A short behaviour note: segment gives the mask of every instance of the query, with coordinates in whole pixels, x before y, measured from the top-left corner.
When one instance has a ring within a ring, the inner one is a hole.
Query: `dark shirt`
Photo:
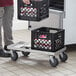
[[[0,7],[4,7],[13,5],[13,0],[0,0]]]

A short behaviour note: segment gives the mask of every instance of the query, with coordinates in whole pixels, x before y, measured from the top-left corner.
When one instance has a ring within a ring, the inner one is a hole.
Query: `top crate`
[[[22,20],[35,21],[39,21],[44,19],[48,17],[49,17],[49,0],[31,0],[31,3],[28,5],[22,2],[22,0],[18,0],[18,19]]]

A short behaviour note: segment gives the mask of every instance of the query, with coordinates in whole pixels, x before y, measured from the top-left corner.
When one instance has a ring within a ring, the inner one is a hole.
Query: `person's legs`
[[[10,7],[0,7],[0,56],[3,57],[10,57],[12,55],[10,53],[6,53],[3,48],[2,45],[2,39],[1,30],[1,26],[3,26],[4,34],[4,41],[5,45],[9,45],[13,43],[12,38],[13,40],[12,35],[12,26],[13,12],[13,6],[8,6]]]
[[[4,50],[2,44],[2,35],[1,32],[2,34],[1,27],[2,25],[3,27],[2,20],[4,12],[4,7],[0,7],[0,57],[4,57],[5,55]]]
[[[9,45],[13,43],[12,39],[13,41],[12,32],[12,26],[13,14],[13,6],[7,6],[9,7],[4,7],[4,11],[3,20],[3,24],[4,36],[4,41],[5,45]]]
[[[2,20],[3,15],[4,11],[4,8],[2,7],[0,7],[0,49],[3,49],[2,44],[2,37],[1,32]]]
[[[2,49],[2,38],[1,31],[1,27],[2,23],[1,25],[2,21],[0,17],[0,49]]]
[[[3,26],[4,34],[4,41],[5,45],[9,45],[13,43],[12,38],[12,26],[13,12],[13,6],[9,6],[11,7],[0,7],[0,57],[10,57],[12,55],[10,53],[6,53],[5,50],[4,48],[3,50],[2,43],[2,39],[1,30],[1,26]]]

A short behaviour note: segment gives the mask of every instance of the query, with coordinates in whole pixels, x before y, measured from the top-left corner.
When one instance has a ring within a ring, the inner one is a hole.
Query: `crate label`
[[[39,38],[47,38],[47,35],[40,35]]]

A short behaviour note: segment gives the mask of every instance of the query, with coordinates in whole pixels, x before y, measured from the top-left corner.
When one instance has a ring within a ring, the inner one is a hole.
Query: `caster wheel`
[[[27,57],[30,53],[31,52],[26,52],[22,51],[22,54]]]
[[[68,58],[67,54],[64,52],[63,53],[59,55],[59,57],[61,61],[61,62],[65,62]]]
[[[13,52],[11,55],[11,59],[14,61],[16,61],[18,59],[18,55],[17,52]]]
[[[56,59],[54,55],[52,58],[52,59],[49,60],[50,63],[52,67],[56,67],[59,63],[57,57]]]

